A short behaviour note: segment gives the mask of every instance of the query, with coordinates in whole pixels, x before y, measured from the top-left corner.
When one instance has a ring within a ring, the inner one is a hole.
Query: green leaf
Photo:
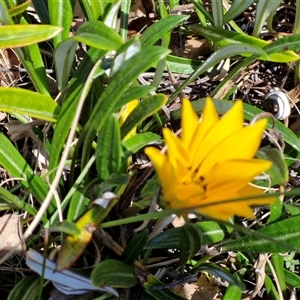
[[[152,115],[160,109],[167,102],[167,98],[166,95],[161,94],[157,94],[149,97],[140,102],[136,108],[131,112],[121,127],[121,139],[123,139],[127,134],[131,132],[131,130],[141,123],[143,120]]]
[[[22,13],[26,11],[26,9],[30,6],[31,2],[32,1],[26,1],[22,3],[9,9],[9,13],[11,17],[15,16]]]
[[[276,202],[278,203],[270,204],[270,216],[268,220],[268,223],[271,223],[277,220],[281,217],[282,211],[284,205],[280,200]],[[300,214],[300,211],[299,212]]]
[[[265,276],[265,281],[266,295],[268,298],[269,299],[279,300],[281,299],[275,286],[273,282],[267,274]]]
[[[96,266],[93,270],[91,274],[91,278],[92,282],[95,286],[100,287],[106,285],[117,288],[130,288],[134,286],[138,283],[137,277],[135,275],[133,271],[133,267],[130,266],[120,261],[112,259],[107,259]]]
[[[36,300],[38,295],[40,285],[41,277],[37,274],[32,274],[15,285],[11,291],[7,299],[10,300]]]
[[[281,292],[282,290],[283,295],[287,296],[287,288],[285,280],[284,271],[284,257],[282,254],[276,253],[277,254],[273,254],[271,258],[272,262],[278,282],[280,286]]]
[[[256,0],[246,0],[242,1],[233,1],[233,2],[230,7],[226,14],[224,15],[223,20],[223,24],[225,24],[234,19],[238,16],[246,11],[246,9]]]
[[[62,1],[52,0],[48,0],[48,7],[50,20],[51,24],[59,26],[60,27],[64,29],[62,30],[58,36],[54,38],[54,43],[55,47],[57,46],[59,42],[63,41],[64,39],[68,38],[72,21],[73,21],[73,13],[75,5],[75,0]]]
[[[217,243],[223,240],[225,235],[223,230],[221,228],[217,222],[213,221],[201,221],[203,222],[198,222],[194,224],[201,230],[202,234],[202,239],[203,239],[202,243],[206,245],[209,245]]]
[[[287,284],[297,288],[299,289],[300,285],[300,276],[296,274],[295,273],[288,270],[284,269],[284,277]]]
[[[289,61],[293,61],[299,59],[299,55],[298,55],[291,51],[286,51],[289,50],[293,50],[297,51],[300,47],[300,34],[293,34],[295,35],[284,37],[273,42],[263,47],[264,52],[265,50],[269,55],[270,57],[277,56],[277,54],[280,59],[281,55],[285,55],[289,54],[291,60]]]
[[[58,164],[59,159],[71,126],[73,121],[81,94],[85,84],[90,84],[90,82],[87,82],[88,77],[93,67],[97,62],[100,59],[105,55],[105,52],[97,49],[91,48],[84,57],[74,75],[74,79],[71,80],[68,86],[68,91],[69,95],[62,105],[61,112],[59,115],[52,140],[52,144],[56,147],[52,147],[49,154],[49,169],[51,170],[56,168]],[[49,177],[53,179],[53,175]]]
[[[193,274],[194,273],[201,272],[207,272],[217,277],[219,277],[231,284],[232,284],[238,287],[242,290],[246,289],[245,288],[245,286],[243,282],[236,276],[235,276],[226,270],[226,269],[219,266],[213,263],[204,263],[192,269]]]
[[[48,6],[46,1],[44,0],[32,0],[29,2],[31,2],[42,23],[45,24],[50,24],[48,9]]]
[[[232,284],[230,284],[226,290],[226,292],[223,298],[223,300],[240,300],[242,297],[242,290],[238,287]]]
[[[107,120],[106,125],[101,128],[98,135],[97,145],[95,154],[96,160],[96,166],[98,175],[100,179],[105,180],[113,173],[118,173],[121,163],[121,149],[120,128],[116,117],[113,113]]]
[[[116,50],[124,43],[122,39],[118,33],[114,30],[104,24],[103,22],[94,20],[95,21],[89,21],[83,24],[78,30],[73,38],[79,42],[86,44],[92,47],[104,50]]]
[[[299,59],[299,56],[295,53],[291,51],[284,51],[281,53],[279,49],[275,51],[267,51],[267,46],[272,47],[273,42],[271,43],[255,37],[252,37],[248,35],[243,33],[239,33],[219,28],[210,27],[206,27],[199,25],[189,25],[187,28],[189,33],[191,32],[203,35],[208,39],[212,41],[221,47],[225,47],[229,45],[237,45],[241,44],[245,46],[247,45],[251,45],[256,48],[263,49],[268,54],[260,55],[259,59],[268,61],[277,62],[289,62],[294,61]],[[254,51],[251,55],[251,52],[245,52],[241,49],[240,55],[247,57],[251,56],[252,54],[256,54]],[[286,42],[287,49],[290,49]]]
[[[184,15],[179,15],[175,16],[171,16],[162,19],[152,25],[142,34],[141,41],[143,47],[146,46],[151,46],[153,45],[161,38],[167,33],[171,32],[170,31],[181,23],[185,21],[190,16]]]
[[[125,105],[132,100],[141,98],[155,90],[155,87],[151,86],[152,85],[146,86],[139,86],[133,87],[124,92],[124,93],[120,99],[119,100],[116,107],[115,106],[115,111],[119,111],[123,105]]]
[[[145,246],[146,249],[151,249],[170,248],[175,249],[175,248],[179,249],[181,245],[182,227],[174,228],[165,231],[159,234],[153,238],[149,240]],[[224,233],[217,222],[211,221],[196,222],[193,226],[197,227],[197,233],[199,228],[201,232],[202,244],[205,245],[210,245],[222,241],[224,238]]]
[[[20,180],[20,182],[25,188],[30,189],[34,196],[38,199],[40,203],[44,201],[48,192],[49,188],[47,184],[40,177],[36,175],[28,164],[18,151],[4,134],[0,133],[0,145],[1,143],[0,152],[0,164],[14,177],[18,178],[22,178],[25,180]],[[49,208],[49,212],[53,212],[55,208],[54,202],[53,201]]]
[[[85,196],[82,190],[83,190],[81,186],[74,192],[74,193],[71,199],[70,204],[68,210],[67,220],[71,222],[73,222],[75,221],[86,212],[90,199]]]
[[[171,70],[173,73],[186,74],[191,74],[197,69],[198,69],[203,62],[199,60],[194,60],[180,57],[169,55],[168,54],[166,61],[166,65],[168,65]],[[165,68],[167,70],[166,66]]]
[[[146,243],[145,248],[146,249],[162,249],[167,248],[174,249],[178,248],[179,250],[180,246],[181,227],[177,227],[179,228],[173,228],[165,231],[159,234],[152,238]]]
[[[76,225],[72,222],[65,220],[61,222],[58,222],[54,224],[48,228],[46,229],[50,232],[59,232],[64,233],[70,235],[76,235],[80,234],[80,231]]]
[[[297,225],[300,221],[300,216],[299,215],[292,217],[272,223],[256,231],[258,234],[263,234],[266,238],[259,237],[250,231],[249,235],[227,242],[222,245],[222,252],[235,251],[254,251],[260,253],[277,253],[291,251],[297,251],[300,247],[300,233],[298,229]]]
[[[271,169],[266,172],[266,173],[270,175],[271,183],[272,186],[277,184],[282,185],[283,185],[288,181],[289,175],[288,168],[282,154],[278,149],[269,147],[262,147],[264,148],[260,148],[258,152],[256,153],[256,157],[263,159],[268,160],[272,162],[272,166]]]
[[[23,200],[9,192],[8,190],[0,186],[0,199],[1,199],[10,204],[12,204],[16,207],[23,210],[27,211],[29,213],[34,216],[35,215],[37,214],[37,210],[32,206]],[[44,222],[47,219],[43,219]]]
[[[122,254],[122,260],[126,263],[130,265],[134,265],[133,264],[141,253],[147,241],[148,235],[148,230],[143,230],[135,236],[125,248],[123,253]]]
[[[82,165],[83,167],[88,159],[91,145],[96,134],[106,122],[108,117],[114,110],[123,93],[127,90],[131,82],[136,79],[139,74],[148,69],[151,65],[167,55],[169,51],[161,47],[155,46],[149,48],[145,48],[129,59],[125,61],[121,69],[111,77],[110,82],[98,100],[90,117],[84,127],[81,135],[77,144],[77,150],[84,141],[84,145],[82,159]]]
[[[66,87],[68,82],[71,69],[75,58],[75,54],[77,46],[77,41],[71,38],[67,39],[66,39],[60,43],[58,45],[54,54],[54,58],[56,71],[56,78],[58,85],[60,91],[61,91]]]
[[[266,52],[259,47],[241,43],[231,43],[224,47],[219,49],[211,54],[193,73],[191,76],[189,76],[171,96],[170,98],[173,99],[189,84],[192,82],[202,74],[206,72],[217,64],[223,60],[236,55],[241,55],[241,53],[245,54],[246,53],[251,56],[258,57],[259,55],[268,56]],[[221,37],[218,38],[221,39]]]
[[[60,27],[49,25],[27,25],[21,24],[23,25],[8,25],[0,26],[0,48],[9,48],[22,47],[41,42],[52,38],[62,31]]]
[[[180,246],[179,261],[179,265],[183,265],[184,264],[196,254],[199,252],[202,245],[202,233],[200,229],[194,224],[186,223],[185,225],[181,227],[180,236]]]
[[[220,1],[212,1],[211,4],[212,14],[214,22],[214,26],[220,28],[223,26],[223,3]]]
[[[27,90],[15,88],[6,88],[0,87],[0,110],[5,111],[9,113],[18,113],[22,114],[47,121],[56,122],[59,115],[60,109],[59,105],[50,97],[34,92]]]
[[[137,134],[125,140],[122,144],[126,151],[124,154],[124,157],[127,158],[138,151],[144,147],[148,145],[159,144],[163,143],[163,142],[162,138],[158,135],[151,132],[147,132],[143,133]]]
[[[265,0],[261,1],[261,0],[257,2],[256,9],[256,15],[254,27],[253,32],[253,36],[254,36],[258,37],[265,22],[267,18],[273,10],[277,8],[282,2],[281,0]]]
[[[15,49],[16,52],[21,61],[23,66],[26,70],[35,87],[38,92],[48,96],[50,96],[48,81],[43,58],[38,44],[34,43],[26,47],[18,48]],[[23,16],[20,20],[20,24],[27,25],[26,19]]]

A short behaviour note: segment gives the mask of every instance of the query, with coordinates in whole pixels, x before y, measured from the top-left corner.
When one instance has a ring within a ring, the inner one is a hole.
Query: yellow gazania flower
[[[264,192],[259,189],[249,185],[254,177],[269,169],[272,165],[270,161],[253,158],[259,147],[262,134],[267,124],[267,120],[263,119],[252,125],[243,126],[243,105],[241,101],[237,101],[231,109],[220,118],[211,99],[207,98],[201,121],[193,109],[189,100],[184,99],[182,109],[182,134],[180,138],[167,128],[163,128],[163,136],[168,149],[166,155],[153,147],[146,147],[145,152],[151,160],[158,175],[163,191],[163,206],[173,209],[187,209],[198,206],[194,211],[212,218],[227,220],[230,216],[237,215],[245,217],[253,217],[253,212],[249,205],[260,205],[269,204],[276,201],[275,197],[266,197],[229,202],[227,200],[241,197],[256,196]]]

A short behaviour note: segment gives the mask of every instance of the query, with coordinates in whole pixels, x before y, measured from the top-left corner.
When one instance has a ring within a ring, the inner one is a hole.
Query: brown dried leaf
[[[202,274],[196,283],[186,283],[180,286],[173,288],[174,292],[188,300],[210,300],[215,299],[217,292],[218,294],[218,289],[217,285],[212,281],[214,280],[209,280],[206,276]]]
[[[1,217],[0,218],[0,258],[1,258],[5,255],[12,250],[15,250],[11,253],[13,254],[17,254],[21,255],[24,253],[25,249],[25,243],[23,239],[22,234],[20,223],[20,216],[11,214],[8,214]]]

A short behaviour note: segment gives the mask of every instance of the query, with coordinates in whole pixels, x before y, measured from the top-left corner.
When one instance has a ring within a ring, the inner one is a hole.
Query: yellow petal
[[[182,116],[181,123],[182,131],[181,138],[183,142],[186,146],[188,148],[192,140],[193,135],[199,123],[199,118],[195,112],[191,103],[188,99],[183,99],[182,106]]]
[[[220,204],[218,205],[214,204],[214,205],[203,207],[196,209],[196,213],[197,212],[208,217],[225,221],[230,217],[234,215],[237,215],[249,218],[253,217],[253,211],[250,207],[246,206],[237,206],[237,204],[236,203],[234,207],[232,204]]]
[[[212,100],[209,98],[207,98],[206,101],[202,116],[202,120],[201,121],[198,125],[191,140],[191,142],[190,146],[189,146],[191,159],[193,160],[195,156],[201,155],[201,153],[198,153],[198,145],[201,144],[208,131],[218,122],[219,118],[219,117],[216,110]]]
[[[176,160],[174,159],[181,161],[183,165],[189,166],[190,164],[190,157],[188,152],[181,140],[170,130],[167,128],[163,128],[163,133],[164,139],[168,147],[168,156],[170,160],[171,161]]]
[[[140,102],[136,99],[135,99],[124,105],[121,109],[119,120],[119,124],[122,125],[125,121],[131,112],[136,108],[139,103]]]
[[[197,173],[197,177],[201,176],[207,172],[217,163],[223,162],[227,160],[242,159],[249,159],[253,157],[257,151],[259,146],[261,142],[261,137],[267,123],[267,119],[263,119],[250,126],[245,127],[236,132],[229,136],[218,144],[209,152],[205,158],[202,158],[203,163],[200,166]]]
[[[231,160],[216,164],[209,173],[202,182],[203,185],[207,185],[207,190],[219,189],[223,189],[224,193],[228,193],[232,187],[236,192],[238,184],[240,183],[244,184],[253,181],[254,177],[269,169],[273,164],[269,161],[265,160],[253,159],[255,158],[247,160]]]
[[[197,143],[198,147],[196,153],[200,155],[195,155],[195,158],[192,164],[193,165],[192,169],[197,170],[202,161],[207,155],[209,153],[221,142],[229,136],[243,128],[243,106],[242,101],[237,101],[231,109],[217,122],[210,129],[206,134],[201,143]]]
[[[255,198],[244,200],[248,205],[263,205],[275,203],[277,202],[277,198],[273,196],[271,194],[267,196],[266,195],[262,190],[250,185],[246,185],[238,191],[239,196],[241,197],[256,196]],[[264,195],[264,197],[258,198],[257,197],[258,195]]]
[[[153,147],[146,147],[144,151],[151,161],[152,162],[157,174],[163,188],[165,188],[171,185],[172,183],[172,176],[174,176],[174,172],[172,172],[170,164],[167,159],[166,155],[162,154],[159,150]]]

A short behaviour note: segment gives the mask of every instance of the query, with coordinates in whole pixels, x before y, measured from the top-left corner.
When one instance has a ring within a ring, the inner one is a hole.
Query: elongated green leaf
[[[30,6],[30,2],[32,1],[26,1],[22,3],[21,4],[16,6],[9,9],[9,13],[11,17],[15,16],[22,13],[26,11],[26,9]]]
[[[271,47],[272,43],[253,37],[243,33],[239,33],[219,28],[209,27],[205,27],[198,25],[188,25],[188,32],[192,32],[204,35],[208,39],[212,41],[221,47],[232,45],[243,44],[244,46],[249,45],[265,50],[269,54],[261,55],[260,54],[259,59],[276,62],[289,62],[294,61],[299,59],[299,56],[295,52],[291,51],[284,51],[280,52],[280,50],[276,51],[268,51],[263,47],[269,46]],[[251,56],[253,54],[258,54],[255,52],[251,53],[249,52],[245,52],[241,49],[240,55],[247,57]],[[288,47],[288,48],[284,50],[292,49]]]
[[[286,143],[292,146],[295,150],[300,151],[300,141],[298,137],[289,129],[284,126],[280,121],[276,121],[275,129],[280,133],[281,133]],[[228,111],[235,103],[231,101],[223,100],[222,101],[213,99],[214,104],[218,113],[221,115]],[[262,110],[253,106],[244,103],[244,116],[246,120],[250,121],[256,115],[263,112]],[[200,100],[193,101],[192,104],[194,108],[197,113],[201,113],[203,111],[206,99],[198,99]],[[181,109],[172,112],[172,118],[176,119],[180,118],[181,114]],[[273,124],[270,120],[268,123],[268,128],[272,128]]]
[[[36,300],[38,295],[39,287],[40,282],[41,278],[38,274],[34,274],[22,280],[17,284],[14,287],[11,291],[7,299],[10,300]]]
[[[42,23],[45,24],[50,24],[50,22],[48,10],[47,0],[33,0],[29,1],[31,2]]]
[[[48,228],[46,229],[50,232],[60,232],[71,235],[76,235],[80,234],[80,230],[78,229],[74,223],[66,220],[65,220],[61,222],[58,222],[54,224]]]
[[[152,144],[150,145],[157,144],[161,144],[163,141],[160,136],[151,132],[145,132],[147,133],[143,133],[137,134],[125,140],[122,144],[126,151],[124,154],[124,157],[127,158],[141,149],[146,146]]]
[[[223,3],[220,1],[212,1],[211,4],[212,13],[213,17],[214,23],[213,23],[215,27],[221,28],[223,25]]]
[[[0,198],[4,200],[6,202],[10,204],[13,204],[14,206],[26,211],[32,215],[36,215],[37,211],[36,209],[23,200],[22,200],[18,197],[12,194],[6,189],[0,186]],[[42,220],[45,221],[45,220],[46,219]]]
[[[24,67],[28,73],[37,91],[45,95],[50,95],[48,88],[48,84],[44,65],[42,60],[40,51],[38,45],[34,39],[35,31],[31,31],[32,35],[30,45],[31,46],[19,48],[15,48],[15,50]],[[0,22],[4,25],[8,25],[15,26],[13,21],[7,9],[6,5],[2,2],[0,2]],[[28,24],[24,17],[21,17],[19,26],[33,26]],[[40,26],[39,24],[34,26]],[[60,28],[58,32],[61,30]]]
[[[76,223],[77,228],[79,229],[80,233],[75,235],[68,235],[65,240],[62,246],[57,259],[57,270],[62,270],[71,266],[76,260],[83,252],[91,240],[93,232],[96,228],[103,220],[114,206],[118,200],[107,200],[106,205],[100,206],[94,206],[83,215]]]
[[[77,45],[77,41],[71,38],[67,39],[58,44],[54,56],[56,72],[56,77],[59,89],[62,91],[66,86],[68,82],[71,69],[75,58],[75,54]]]
[[[121,128],[121,138],[123,139],[129,132],[143,121],[143,120],[152,115],[157,111],[167,102],[167,98],[165,95],[161,94],[156,94],[158,95],[151,96],[147,98],[138,104],[138,105],[132,112],[128,117],[124,123]]]
[[[284,185],[288,180],[289,176],[289,172],[286,164],[282,154],[279,150],[274,148],[268,147],[263,147],[257,152],[256,157],[272,161],[272,165],[271,169],[267,172],[270,176],[272,186],[277,184]]]
[[[60,111],[60,107],[53,99],[49,97],[32,91],[14,88],[4,88],[0,87],[0,110],[5,111],[11,113],[19,113],[27,115],[36,118],[52,122],[56,122]]]
[[[223,19],[223,23],[225,24],[241,14],[256,0],[245,0],[243,1],[233,1],[233,2],[230,7],[230,8],[224,16]]]
[[[214,244],[219,242],[223,240],[225,235],[223,230],[221,228],[217,222],[213,221],[205,221],[201,222],[198,222],[194,224],[201,230],[202,234],[203,244],[208,245]]]
[[[91,274],[91,279],[93,284],[100,287],[106,285],[113,287],[120,288],[130,288],[137,284],[138,280],[133,271],[133,267],[130,266],[123,262],[111,259],[109,259],[102,262],[96,266],[93,270]]]
[[[181,244],[181,238],[182,232],[181,234],[182,227],[178,228],[175,228],[167,230],[159,234],[147,242],[145,246],[146,249],[158,249],[162,248],[179,249]],[[202,222],[199,222],[194,225],[201,231],[202,245],[210,245],[222,241],[224,237],[224,233],[220,227],[217,222],[211,221],[206,221]]]
[[[286,50],[293,50],[297,51],[299,49],[300,45],[300,34],[293,34],[295,35],[285,37],[272,42],[262,48],[265,52],[269,54],[270,57],[279,53],[282,52],[281,54],[285,54],[288,53],[292,54],[293,57],[299,59],[299,55],[294,54],[294,52],[288,51]],[[294,61],[294,58],[293,60],[290,61]]]
[[[170,16],[166,18],[164,18],[155,23],[146,30],[142,35],[141,40],[142,46],[151,46],[153,45],[161,38],[167,33],[171,31],[173,28],[177,26],[188,18],[188,16],[184,15],[179,15],[177,16]]]
[[[200,66],[203,62],[199,60],[194,60],[180,57],[169,55],[167,57],[166,63],[169,67],[173,73],[186,74],[192,74],[196,69],[200,67]]]
[[[181,227],[180,234],[180,247],[179,260],[179,264],[182,265],[184,264],[190,259],[198,252],[199,252],[202,245],[202,233],[199,227],[195,226],[195,225],[190,223],[186,223],[185,225]]]
[[[71,199],[70,204],[68,210],[67,220],[73,222],[75,221],[86,212],[90,199],[85,196],[83,192],[83,188],[80,186],[74,193]]]
[[[164,284],[154,276],[151,274],[150,273],[147,277],[147,281],[143,284],[144,287],[146,292],[153,297],[158,300],[159,299],[167,299],[178,300],[182,300],[186,299],[176,294],[170,289],[156,289],[153,287],[158,286],[163,286]]]
[[[160,47],[155,46],[150,48],[145,48],[129,59],[125,61],[121,69],[111,78],[110,82],[102,94],[95,107],[89,119],[83,129],[83,131],[77,144],[77,150],[84,140],[84,144],[82,162],[83,167],[88,159],[91,144],[96,134],[105,123],[108,117],[114,110],[123,92],[127,90],[131,82],[136,79],[138,75],[149,68],[154,62],[159,60],[167,55],[169,51]],[[147,55],[147,60],[144,59]]]
[[[273,254],[271,258],[274,269],[280,286],[280,290],[282,291],[283,295],[286,295],[287,297],[287,288],[285,280],[284,271],[284,257],[282,254],[276,253],[277,254]]]
[[[78,4],[79,3],[82,10],[85,16],[88,21],[94,20],[98,20],[99,16],[100,18],[100,12],[98,15],[99,8],[98,10],[99,4],[99,2],[98,1],[94,1],[90,2],[83,0],[78,0]],[[95,5],[95,7],[92,7],[92,5]],[[97,15],[96,17],[94,16]]]
[[[73,18],[73,13],[75,4],[75,0],[62,1],[52,0],[48,0],[48,7],[51,24],[61,27],[63,29],[58,36],[54,38],[54,42],[55,48],[58,44],[58,43],[62,41],[68,37],[70,30],[71,25]]]
[[[104,56],[106,52],[98,49],[91,48],[84,57],[79,66],[68,86],[68,96],[62,105],[61,112],[58,119],[52,140],[52,144],[56,146],[51,148],[49,155],[49,170],[56,168],[63,148],[75,115],[78,104],[79,98],[85,84],[90,84],[87,81],[88,76],[96,62]]]
[[[241,289],[236,286],[232,284],[230,284],[226,290],[226,292],[223,298],[223,300],[240,300],[242,297],[242,293]]]
[[[114,30],[110,28],[100,21],[89,21],[80,27],[73,38],[78,41],[86,44],[93,47],[104,50],[116,50],[124,43],[122,39],[118,33]]]
[[[263,26],[267,18],[274,9],[279,6],[282,2],[281,0],[259,0],[256,7],[256,15],[254,27],[253,32],[253,36],[254,36],[258,37]]]
[[[227,271],[226,269],[219,266],[213,263],[204,263],[199,266],[195,268],[192,269],[192,272],[195,273],[202,271],[203,272],[204,271],[209,273],[217,277],[219,277],[231,284],[232,284],[238,287],[242,290],[246,289],[245,288],[245,286],[243,282],[237,277]]]
[[[195,70],[191,76],[186,79],[176,91],[172,94],[171,99],[172,99],[182,91],[186,86],[192,82],[202,74],[223,60],[236,55],[241,55],[241,53],[246,53],[257,56],[260,55],[269,56],[260,48],[255,46],[251,46],[248,44],[237,43],[235,44],[232,43],[220,49],[211,54],[208,59],[206,59],[204,63],[200,65],[200,67]]]
[[[122,257],[124,262],[130,265],[132,265],[141,253],[147,241],[148,235],[148,230],[143,230],[134,237],[126,247],[124,250],[123,254],[122,252]]]
[[[268,298],[269,299],[280,300],[280,297],[278,292],[273,282],[270,277],[269,277],[267,273],[265,276],[265,281],[266,295]]]
[[[229,251],[254,251],[260,253],[277,253],[291,251],[297,251],[300,247],[300,233],[298,229],[297,225],[300,221],[300,216],[298,215],[287,219],[278,221],[256,231],[270,237],[273,240],[264,239],[250,235],[245,236],[226,243],[222,245],[222,251],[226,252]]]
[[[146,86],[139,86],[133,87],[124,92],[124,93],[122,96],[119,100],[115,109],[117,111],[119,111],[120,110],[122,106],[135,99],[139,99],[155,90],[155,87],[150,85],[148,86],[144,85]]]
[[[287,271],[289,270],[284,269],[284,276],[287,284],[288,284],[292,286],[298,288],[300,287],[300,276],[296,274],[294,273],[296,272]]]
[[[60,31],[61,33],[61,28],[56,26],[48,25],[5,25],[0,27],[0,48],[9,48],[22,47],[41,42],[52,38],[56,36]]]
[[[97,146],[95,154],[96,158],[96,166],[99,178],[105,180],[113,173],[118,173],[121,163],[121,147],[120,128],[117,119],[115,115],[111,115],[107,120],[106,125],[101,128],[98,135]]]
[[[41,203],[45,198],[48,192],[48,186],[40,177],[36,175],[28,164],[18,151],[4,134],[0,133],[0,164],[14,177],[20,178],[24,178],[24,180],[20,180],[20,182],[25,188],[29,189],[33,194]],[[49,208],[50,213],[55,209],[54,201]]]

